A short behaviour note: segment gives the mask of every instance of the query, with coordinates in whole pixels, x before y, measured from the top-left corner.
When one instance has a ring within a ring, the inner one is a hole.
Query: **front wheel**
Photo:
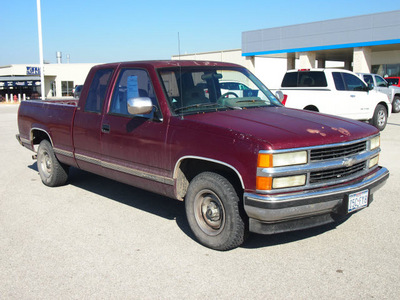
[[[381,131],[386,127],[388,115],[387,109],[384,106],[380,104],[378,104],[375,110],[373,117],[371,121],[371,124]]]
[[[392,112],[395,113],[399,113],[400,111],[400,98],[399,96],[395,96],[392,103]]]
[[[60,186],[65,184],[68,178],[68,167],[60,163],[56,157],[52,146],[47,140],[43,140],[40,144],[38,149],[37,158],[37,163],[39,172],[42,182],[46,185],[51,187]]]
[[[241,202],[235,189],[229,181],[224,177],[218,174],[210,172],[205,172],[196,176],[190,183],[185,200],[185,206],[188,223],[192,231],[200,243],[210,248],[217,250],[229,250],[237,247],[243,243],[248,231],[246,224],[247,224],[245,213],[241,207]]]

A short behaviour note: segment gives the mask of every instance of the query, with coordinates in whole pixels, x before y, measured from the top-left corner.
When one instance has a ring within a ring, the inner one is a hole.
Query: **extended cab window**
[[[89,112],[93,112],[100,113],[102,109],[107,89],[111,76],[113,72],[113,69],[101,69],[96,72],[89,89],[88,95],[86,99],[85,106],[85,111]]]
[[[127,103],[128,99],[142,97],[147,97],[151,99],[154,106],[158,108],[158,105],[153,87],[147,71],[140,69],[125,69],[120,72],[113,94],[110,107],[109,109],[109,113],[127,116],[131,116],[128,112]],[[149,113],[149,115],[142,115],[145,117],[151,117]]]

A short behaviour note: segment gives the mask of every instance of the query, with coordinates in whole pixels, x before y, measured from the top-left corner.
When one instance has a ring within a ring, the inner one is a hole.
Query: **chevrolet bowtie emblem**
[[[356,159],[354,158],[344,158],[343,163],[342,161],[342,165],[346,167],[350,167],[354,165],[356,163]]]

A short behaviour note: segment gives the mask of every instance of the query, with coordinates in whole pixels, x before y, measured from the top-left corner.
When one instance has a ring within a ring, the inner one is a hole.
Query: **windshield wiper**
[[[219,104],[217,103],[197,103],[199,104],[194,104],[177,108],[174,111],[175,113],[192,108],[205,107],[210,107],[219,106]]]
[[[265,101],[260,99],[250,99],[246,100],[240,100],[235,103],[250,103],[261,102],[265,103]]]

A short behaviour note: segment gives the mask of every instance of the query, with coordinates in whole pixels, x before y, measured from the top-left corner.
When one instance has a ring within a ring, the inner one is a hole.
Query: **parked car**
[[[391,86],[395,86],[400,87],[400,77],[397,77],[391,76],[389,77],[385,77],[385,79],[388,83]]]
[[[234,97],[249,97],[254,96],[256,97],[258,93],[258,89],[252,89],[243,83],[235,81],[221,81],[220,84],[221,90],[225,93],[230,93],[226,96],[231,98]]]
[[[368,121],[380,130],[384,129],[386,125],[392,109],[387,96],[374,90],[370,90],[366,83],[362,80],[353,72],[341,69],[306,69],[302,70],[291,70],[286,73],[282,81],[281,88],[277,92],[282,95],[282,103],[288,107],[313,111],[340,116],[362,121]]]
[[[386,80],[381,76],[377,74],[365,73],[357,73],[358,76],[362,79],[368,84],[372,86],[373,88],[374,89],[387,95],[392,105],[392,113],[396,113],[400,112],[400,87],[394,86],[389,84],[387,80]]]
[[[376,128],[362,122],[284,107],[264,85],[245,68],[235,64],[204,61],[143,61],[100,65],[91,68],[79,99],[68,100],[22,101],[18,114],[18,141],[25,147],[37,153],[37,166],[42,183],[53,188],[67,183],[69,166],[91,172],[165,196],[183,201],[189,226],[200,243],[217,250],[229,250],[242,244],[249,231],[264,234],[271,234],[314,227],[346,218],[354,212],[368,207],[373,199],[373,194],[386,182],[390,171],[378,165],[380,152],[380,134]],[[220,84],[222,79],[239,81],[258,91],[257,96],[227,98]],[[149,206],[158,204],[149,198]]]

